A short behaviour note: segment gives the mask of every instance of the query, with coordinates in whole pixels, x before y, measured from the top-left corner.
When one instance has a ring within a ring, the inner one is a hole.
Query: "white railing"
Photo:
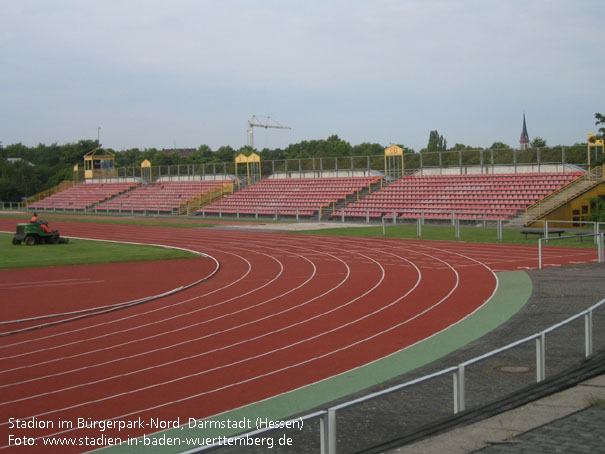
[[[546,335],[583,317],[584,321],[584,356],[587,358],[593,355],[593,312],[605,304],[605,298],[589,308],[539,332],[459,364],[413,380],[330,407],[326,410],[315,412],[290,420],[289,422],[319,418],[320,422],[320,438],[319,443],[322,454],[337,454],[337,431],[336,416],[338,411],[394,392],[450,374],[453,378],[453,415],[466,410],[466,390],[465,369],[469,366],[535,340],[536,348],[535,360],[536,368],[536,382],[540,383],[546,379]],[[273,429],[268,428],[240,434],[230,438],[234,440],[261,435]],[[186,452],[191,453],[200,452],[217,447],[217,445],[207,445]]]
[[[579,234],[568,236],[548,237],[548,232],[549,231],[545,230],[545,237],[538,240],[538,269],[543,269],[543,256],[542,252],[543,246],[543,242],[546,242],[560,240],[571,239],[588,237],[590,238],[594,238],[597,245],[598,253],[598,257],[597,259],[598,263],[603,263],[605,254],[604,253],[604,245],[605,241],[604,237],[605,233],[585,234]],[[599,224],[594,225],[598,228]],[[545,225],[545,229],[547,228]]]

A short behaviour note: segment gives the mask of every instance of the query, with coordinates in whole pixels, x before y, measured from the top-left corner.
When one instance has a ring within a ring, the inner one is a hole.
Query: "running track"
[[[415,343],[452,325],[479,307],[494,293],[498,282],[495,272],[537,267],[537,247],[351,238],[240,232],[232,230],[166,228],[54,222],[63,235],[176,246],[202,252],[218,260],[220,268],[210,279],[176,294],[120,310],[0,338],[0,437],[2,449],[7,449],[9,435],[73,437],[99,436],[99,430],[61,429],[58,421],[96,420],[151,420],[187,422],[190,417],[199,419],[274,396],[363,365]],[[545,264],[556,265],[595,260],[596,250],[548,247],[545,252]],[[53,429],[11,429],[8,418],[32,419],[53,422]],[[122,431],[106,430],[104,435],[125,438],[159,431],[148,427]],[[207,275],[213,264],[208,258],[191,261],[199,264],[200,277]],[[97,307],[110,302],[103,292],[95,292],[89,301]],[[0,218],[0,230],[13,231],[15,220]],[[69,299],[64,286],[45,289]],[[169,261],[160,275],[173,276]],[[0,270],[0,284],[6,284],[4,275]]]

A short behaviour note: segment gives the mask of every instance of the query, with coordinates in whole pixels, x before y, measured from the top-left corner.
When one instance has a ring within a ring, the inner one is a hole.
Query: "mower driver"
[[[39,225],[45,233],[51,233],[51,231],[48,226],[48,222],[40,220],[36,212],[34,212],[34,213],[31,219],[30,218],[30,223],[33,223]]]

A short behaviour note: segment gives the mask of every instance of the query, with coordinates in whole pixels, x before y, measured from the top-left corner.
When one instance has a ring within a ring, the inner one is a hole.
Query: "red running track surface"
[[[188,248],[208,254],[220,262],[220,270],[210,279],[174,295],[108,313],[0,338],[0,439],[6,448],[9,435],[76,437],[99,435],[99,430],[58,428],[59,421],[96,420],[163,420],[202,418],[283,393],[374,361],[441,331],[480,307],[494,292],[498,283],[494,270],[514,270],[537,265],[537,247],[334,237],[241,232],[232,230],[192,229],[86,224],[86,237],[152,243]],[[596,250],[549,247],[545,252],[545,263],[558,265],[595,260]],[[9,418],[32,419],[53,422],[54,428],[12,429]],[[82,235],[82,223],[54,222],[64,236]],[[182,280],[182,270],[167,263],[161,272],[153,275]],[[105,431],[105,436],[133,437],[158,430]],[[100,291],[86,303],[101,306],[114,300]],[[15,221],[0,219],[0,230],[13,230]],[[210,268],[193,259],[201,278]],[[0,286],[8,283],[4,275],[0,270]],[[70,304],[62,288],[56,291]],[[12,304],[2,297],[2,305]]]

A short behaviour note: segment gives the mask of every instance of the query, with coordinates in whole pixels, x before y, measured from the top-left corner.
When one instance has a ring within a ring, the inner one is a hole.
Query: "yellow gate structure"
[[[151,163],[149,160],[145,159],[141,164],[141,179],[146,182],[150,183],[152,179]]]
[[[235,158],[235,171],[238,187],[240,186],[240,182],[244,177],[243,172],[240,178],[240,168],[244,163],[246,167],[245,176],[246,185],[251,185],[260,181],[262,177],[261,170],[261,163],[260,156],[255,153],[251,153],[248,157],[241,153]]]
[[[106,178],[112,178],[118,176],[115,167],[115,155],[111,152],[104,150],[98,147],[84,155],[84,173],[85,179]]]
[[[385,176],[387,180],[396,180],[400,178],[404,175],[404,162],[403,149],[395,145],[391,145],[390,147],[386,148],[384,153],[385,171]]]

